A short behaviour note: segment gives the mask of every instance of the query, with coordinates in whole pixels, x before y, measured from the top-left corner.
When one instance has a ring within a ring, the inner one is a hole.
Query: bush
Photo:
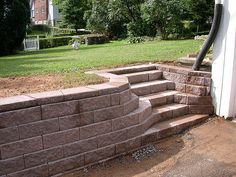
[[[141,43],[145,42],[145,41],[144,37],[129,37],[128,39],[128,43],[133,43],[131,44],[137,43]]]
[[[31,34],[44,34],[52,32],[51,31],[50,27],[48,25],[40,24],[38,25],[33,25],[28,28],[28,33]]]
[[[95,36],[86,36],[85,39],[85,43],[86,45],[101,44],[108,43],[109,41],[109,37],[102,35],[99,35]]]
[[[70,40],[73,38],[70,37],[52,37],[48,38],[40,39],[39,44],[40,42],[40,49],[49,48],[51,48],[55,47],[68,45]]]
[[[13,53],[21,46],[22,42],[25,37],[26,32],[26,28],[30,21],[30,9],[28,0],[21,0],[13,1],[5,0],[0,2],[0,55],[5,55]]]

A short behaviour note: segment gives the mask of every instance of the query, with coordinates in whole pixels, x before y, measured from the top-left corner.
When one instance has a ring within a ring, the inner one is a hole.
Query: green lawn
[[[121,66],[133,63],[150,62],[173,60],[177,59],[177,58],[199,50],[199,48],[202,43],[201,41],[188,40],[168,41],[162,41],[158,40],[142,43],[144,44],[129,44],[124,40],[122,41],[109,42],[108,44],[87,46],[82,45],[80,50],[78,51],[73,50],[70,46],[66,46],[30,52],[22,52],[16,55],[4,57],[0,57],[0,77],[18,76],[35,75],[78,72],[93,69]]]

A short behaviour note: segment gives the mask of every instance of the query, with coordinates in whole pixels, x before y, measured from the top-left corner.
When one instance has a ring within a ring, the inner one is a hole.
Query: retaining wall
[[[31,177],[40,177],[57,175],[73,169],[82,167],[99,162],[140,147],[149,142],[141,135],[153,124],[152,115],[152,110],[150,102],[139,101],[138,97],[130,92],[130,86],[127,78],[110,73],[119,69],[98,72],[98,74],[104,77],[110,78],[110,82],[103,84],[57,91],[47,92],[0,99],[0,176],[20,177],[24,176]],[[186,80],[180,80],[173,76],[171,71],[157,66],[157,68],[163,71],[163,77],[182,84],[188,84]],[[204,87],[209,87],[209,76],[204,75],[200,75],[196,78],[204,77]],[[185,94],[182,99],[175,99],[178,101],[188,100],[186,104],[190,103]],[[198,79],[193,79],[197,86]],[[209,94],[205,89],[204,95]],[[196,99],[191,102],[197,102]],[[203,91],[198,94],[202,95]]]

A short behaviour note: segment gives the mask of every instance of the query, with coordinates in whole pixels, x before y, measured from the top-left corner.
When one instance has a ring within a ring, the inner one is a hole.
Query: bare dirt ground
[[[106,80],[97,76],[91,75],[80,74],[76,73],[77,74],[58,75],[60,74],[54,75],[30,76],[26,77],[18,77],[0,78],[0,98],[1,98],[20,95],[28,93],[34,93],[48,91],[57,90],[66,88],[77,87],[90,84],[95,84],[105,82]]]
[[[52,76],[44,76],[28,77],[24,77],[0,78],[0,98],[24,94],[25,93],[39,92],[43,91],[47,91],[55,89],[59,89],[63,87],[60,84],[60,83],[62,79],[60,76],[54,76],[56,75]]]
[[[65,175],[64,177],[139,177],[229,177],[236,176],[236,124],[219,118],[215,118],[204,124],[194,128],[182,134],[168,138],[154,144],[156,151],[149,157],[139,160],[135,160],[131,154],[117,158],[113,160]]]

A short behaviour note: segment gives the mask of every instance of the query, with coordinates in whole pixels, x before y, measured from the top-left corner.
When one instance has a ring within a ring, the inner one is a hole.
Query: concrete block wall
[[[151,114],[151,107],[150,103],[140,102],[137,96],[131,94],[129,83],[126,78],[119,77],[106,84],[94,85],[85,87],[68,89],[57,91],[33,94],[7,98],[0,100],[0,176],[20,177],[25,176],[39,177],[57,175],[73,169],[78,168],[104,160],[129,151],[142,146],[142,135],[145,130],[146,121]]]
[[[211,91],[211,74],[210,72],[198,71],[193,71],[189,69],[175,66],[165,65],[157,65],[157,69],[163,72],[163,78],[175,82],[175,90],[180,92],[178,94],[174,95],[174,102],[177,103],[189,105],[189,113],[192,114],[213,114],[214,112],[214,107],[212,103],[212,99],[210,91]]]
[[[126,77],[113,74],[107,71],[103,71],[98,74],[111,80],[108,83],[48,92],[32,94],[0,99],[0,176],[17,177],[28,176],[37,177],[52,176],[59,175],[71,170],[89,165],[112,158],[140,147],[149,142],[143,134],[156,120],[152,116],[152,107],[150,101],[139,101],[138,97],[131,93],[129,82]],[[186,93],[174,96],[175,101],[194,106],[189,110],[193,113],[204,111],[206,107],[202,106],[201,103],[210,103],[206,96],[198,95],[189,95]],[[169,69],[163,70],[160,66],[152,65],[149,69],[158,69],[163,71],[163,77],[169,80],[174,80],[176,85],[181,84],[189,85],[189,80],[180,80],[172,76],[173,71]],[[200,74],[198,75],[192,75],[184,72],[184,77],[197,77],[197,79],[190,79],[191,85],[202,86],[206,89],[210,83],[206,85],[204,79],[204,86],[198,83],[198,78],[209,78],[210,76]],[[139,66],[135,69],[139,72]],[[183,74],[178,70],[177,74]],[[132,68],[127,70],[133,72]]]

